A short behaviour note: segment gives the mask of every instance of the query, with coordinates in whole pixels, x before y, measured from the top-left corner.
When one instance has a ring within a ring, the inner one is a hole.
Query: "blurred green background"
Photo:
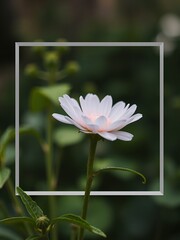
[[[0,135],[10,126],[14,126],[15,103],[14,58],[14,42],[19,41],[57,41],[62,38],[70,42],[76,41],[101,42],[107,41],[126,42],[148,42],[161,41],[165,43],[165,142],[165,195],[157,197],[90,197],[90,206],[88,218],[89,222],[105,231],[110,239],[135,240],[148,239],[159,240],[164,239],[176,240],[180,238],[180,193],[179,186],[180,170],[178,161],[179,129],[180,90],[179,77],[180,43],[180,5],[178,0],[170,1],[166,0],[154,1],[119,1],[115,0],[82,2],[78,0],[72,1],[0,1],[1,50],[0,79]],[[79,65],[80,71],[61,80],[65,84],[70,84],[71,88],[70,93],[72,97],[76,98],[89,92],[97,93],[101,98],[108,94],[112,94],[114,102],[121,100],[138,105],[138,111],[144,115],[141,120],[126,127],[126,130],[134,134],[133,142],[124,142],[120,141],[112,142],[106,141],[99,143],[97,151],[97,167],[110,162],[118,166],[131,167],[145,174],[148,181],[146,185],[141,184],[138,178],[128,174],[117,174],[105,173],[95,181],[94,190],[158,190],[159,170],[159,85],[158,78],[159,70],[158,53],[155,48],[129,48],[125,47],[115,48],[76,48],[72,47],[63,53],[60,63],[60,68],[64,69],[68,61],[76,61]],[[74,143],[57,143],[54,135],[54,160],[61,156],[58,189],[63,190],[83,190],[88,146],[88,137],[74,131],[73,135],[79,135]],[[42,86],[47,84],[39,79],[27,76],[24,71],[28,64],[35,63],[40,69],[44,68],[42,58],[29,47],[24,47],[20,53],[20,124],[28,124],[38,130],[41,135],[45,137],[46,123],[46,111],[31,111],[30,96],[35,86]],[[44,162],[44,157],[38,141],[33,136],[29,135],[20,138],[20,186],[26,190],[46,190],[45,180],[46,176]],[[72,212],[79,215],[83,197],[56,197],[57,205],[57,214]],[[0,218],[15,214],[5,185],[0,191]],[[12,170],[12,179],[14,175],[14,143],[9,144],[6,152],[7,164]],[[15,228],[0,226],[0,234],[7,230],[10,235],[9,239],[23,239],[20,231]],[[47,197],[35,197],[35,199],[48,215]],[[68,239],[68,228],[59,226],[59,233],[62,239]],[[54,121],[54,128],[63,130],[65,126]],[[95,236],[89,235],[89,239],[100,239]],[[53,110],[57,112],[61,111],[57,105]]]

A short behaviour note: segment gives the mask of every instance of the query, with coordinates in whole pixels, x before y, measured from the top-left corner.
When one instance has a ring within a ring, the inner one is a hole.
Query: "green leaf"
[[[10,175],[11,172],[9,168],[4,168],[0,169],[0,190],[2,188],[8,179]]]
[[[54,135],[54,139],[55,143],[59,145],[65,147],[63,146],[67,146],[80,142],[83,138],[83,134],[82,134],[76,129],[72,127],[61,127],[63,128],[59,128],[55,130]]]
[[[37,235],[32,235],[34,236],[30,236],[24,240],[34,240],[43,239],[41,236]]]
[[[3,239],[10,240],[22,240],[22,237],[21,237],[16,233],[8,228],[3,227],[5,226],[0,226],[0,239],[5,240]]]
[[[17,191],[20,196],[22,201],[31,217],[35,220],[40,217],[44,215],[43,211],[42,210],[37,204],[36,202],[31,199],[31,197],[26,194],[20,187],[17,187]]]
[[[146,179],[144,175],[134,170],[128,168],[118,167],[105,167],[107,168],[103,168],[97,171],[95,171],[93,175],[95,176],[102,172],[107,171],[124,171],[132,173],[137,175],[141,177],[143,181],[141,182],[144,184],[146,183]]]
[[[1,159],[6,148],[6,147],[11,140],[14,139],[15,133],[15,132],[14,128],[10,127],[4,132],[5,133],[1,136],[0,141],[0,159]]]
[[[33,111],[38,111],[46,109],[48,104],[51,103],[52,103],[57,106],[59,105],[59,103],[58,98],[64,94],[65,94],[69,93],[70,89],[70,85],[66,84],[57,84],[57,85],[41,87],[37,87],[32,90],[30,98],[30,106]]]
[[[85,229],[91,232],[92,233],[99,235],[103,237],[106,237],[105,233],[104,233],[99,229],[91,225],[86,221],[79,216],[71,214],[66,214],[64,215],[63,215],[52,220],[51,223],[52,225],[57,223],[58,222],[68,222],[79,226],[80,227]]]
[[[19,133],[21,136],[24,135],[31,135],[35,137],[36,138],[43,149],[46,147],[46,144],[42,138],[40,134],[36,129],[29,126],[21,126],[19,129]]]
[[[14,224],[19,223],[17,224],[27,222],[31,224],[35,225],[35,221],[31,218],[27,217],[23,216],[25,217],[13,217],[0,220],[0,223],[9,224]]]

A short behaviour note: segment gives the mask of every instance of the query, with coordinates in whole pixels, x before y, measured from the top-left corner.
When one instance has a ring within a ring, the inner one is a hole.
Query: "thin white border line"
[[[164,91],[163,87],[164,87],[163,81],[164,75],[164,44],[161,42],[56,42],[16,42],[15,45],[15,82],[16,80],[15,87],[15,102],[16,104],[15,123],[16,134],[15,139],[16,152],[15,171],[16,169],[15,176],[15,189],[19,184],[19,47],[22,46],[80,46],[78,47],[89,46],[99,47],[108,46],[106,47],[123,46],[130,47],[132,46],[137,47],[135,46],[143,47],[141,46],[149,47],[151,46],[156,47],[156,46],[160,47],[159,51],[160,57],[160,72],[159,76],[160,80],[160,174],[159,179],[160,177],[160,191],[92,191],[90,195],[97,196],[95,195],[108,196],[131,196],[129,195],[136,196],[140,195],[143,196],[164,195],[164,151],[164,147],[163,143],[164,139],[164,131],[163,133],[164,125],[164,108],[163,97]],[[71,195],[77,196],[84,195],[84,192],[78,191],[57,191],[53,192],[49,191],[26,191],[26,194],[39,196],[44,195],[63,195],[67,196]],[[17,191],[16,194],[17,196]]]
[[[162,196],[163,194],[159,191],[91,191],[90,195],[93,196]],[[38,191],[38,196],[74,196],[84,196],[84,191],[40,191],[39,193]],[[26,191],[25,190],[26,194],[33,196],[37,196],[37,191]]]
[[[164,77],[164,44],[162,43],[160,47],[160,82],[160,190],[164,195],[164,141],[163,143],[164,139],[164,79],[163,81]]]
[[[19,46],[16,42],[15,45],[15,133],[16,131],[15,138],[15,149],[16,153],[15,170],[15,193],[16,191],[16,187],[19,186]]]
[[[153,46],[151,47],[158,46],[160,47],[162,43],[160,42],[18,42],[16,43],[20,46],[56,46],[72,46],[82,47],[86,46],[91,47],[89,46],[96,47],[107,47],[124,46],[135,47],[139,46],[140,47],[145,46],[143,47],[148,47]]]

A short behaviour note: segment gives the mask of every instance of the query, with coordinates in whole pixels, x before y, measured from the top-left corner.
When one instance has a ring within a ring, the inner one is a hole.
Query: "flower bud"
[[[66,72],[71,75],[75,74],[76,73],[80,70],[80,67],[78,63],[74,61],[70,61],[70,63],[69,61],[65,67]]]
[[[57,53],[58,52],[52,51],[48,52],[47,52],[44,57],[45,65],[49,68],[53,68],[57,66],[59,61],[59,57]]]
[[[36,226],[39,231],[44,233],[45,232],[46,232],[50,223],[50,221],[47,217],[47,216],[44,215],[42,216],[38,218],[37,218],[36,222]]]
[[[38,73],[38,71],[39,71],[37,66],[34,64],[28,64],[25,69],[25,75],[29,77],[33,78],[37,77]]]

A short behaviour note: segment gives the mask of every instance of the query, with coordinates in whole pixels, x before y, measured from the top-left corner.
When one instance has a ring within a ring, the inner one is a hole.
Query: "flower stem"
[[[46,166],[47,178],[48,190],[51,191],[55,190],[55,182],[56,182],[54,178],[53,172],[52,155],[52,132],[53,128],[51,114],[52,113],[51,106],[49,106],[47,120],[47,136],[48,150],[46,154]],[[51,218],[55,217],[56,210],[55,207],[56,207],[55,198],[54,196],[50,196],[48,200],[49,200],[49,204],[50,218],[53,219]],[[57,240],[57,229],[55,226],[52,232],[52,236],[53,240]]]
[[[53,107],[50,102],[48,107],[47,116],[47,138],[48,150],[46,153],[46,166],[47,180],[48,190],[50,191],[54,191],[56,186],[56,181],[55,176],[53,173],[53,162],[52,164],[53,158],[52,154],[53,142],[52,137],[53,129],[53,125],[52,118],[51,116],[53,111]],[[55,217],[56,211],[56,200],[54,196],[50,196],[48,200],[49,201],[49,205],[50,217],[51,219]],[[55,69],[49,69],[48,73],[48,82],[49,86],[52,86],[55,82]],[[52,232],[52,238],[53,240],[57,240],[58,239],[57,235],[58,236],[57,228],[55,226]]]
[[[91,135],[90,138],[90,148],[88,160],[87,169],[87,176],[85,192],[83,204],[82,213],[81,217],[85,220],[86,220],[88,207],[90,193],[92,184],[93,176],[93,166],[95,154],[97,144],[98,140],[98,139],[97,135]],[[79,240],[83,240],[84,233],[84,229],[82,228],[80,228],[79,236]]]

